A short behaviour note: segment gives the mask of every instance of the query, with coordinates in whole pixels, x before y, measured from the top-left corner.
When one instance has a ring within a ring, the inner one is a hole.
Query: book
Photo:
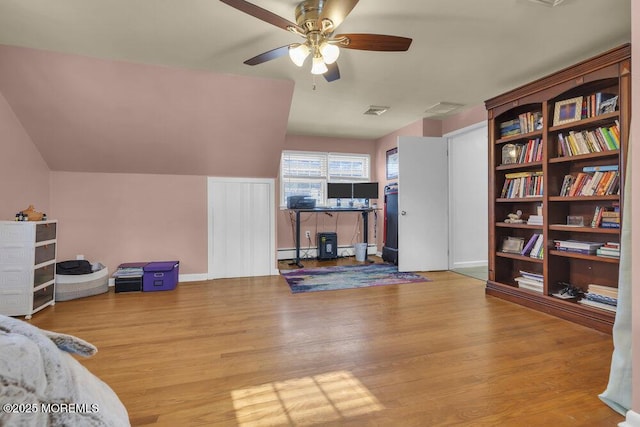
[[[581,304],[602,309],[612,312],[616,312],[616,307],[608,304],[605,304],[598,302],[586,299],[582,299],[577,302]]]
[[[617,299],[618,295],[618,289],[616,288],[602,285],[592,284],[588,284],[587,288],[587,292],[589,293],[607,296]]]
[[[583,167],[582,171],[585,172],[595,172],[599,171],[603,172],[608,171],[618,171],[618,165],[605,165],[603,166],[587,166]]]
[[[527,221],[528,224],[533,225],[543,225],[543,219],[542,215],[530,215]]]
[[[527,242],[520,254],[525,256],[529,255],[535,243],[541,234],[535,232]]]
[[[542,235],[539,235],[539,236],[535,242],[529,254],[530,257],[533,258],[542,259],[543,257],[543,243],[544,239]]]
[[[543,274],[530,272],[528,271],[520,270],[519,272],[521,276],[527,278],[541,282],[545,279],[544,278]]]
[[[554,245],[555,243],[556,248],[561,247],[565,248],[580,249],[592,249],[594,250],[604,245],[604,243],[600,242],[595,242],[572,240],[554,240]]]

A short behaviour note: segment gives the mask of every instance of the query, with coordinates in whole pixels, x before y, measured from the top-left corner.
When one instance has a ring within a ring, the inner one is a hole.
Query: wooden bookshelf
[[[488,112],[489,146],[489,274],[486,287],[486,293],[602,331],[611,333],[615,313],[577,303],[575,299],[565,300],[552,296],[567,283],[586,291],[589,284],[597,284],[617,289],[619,260],[614,258],[556,250],[555,240],[573,240],[595,242],[620,242],[620,228],[590,227],[597,206],[617,205],[622,212],[625,167],[631,112],[630,94],[631,82],[631,51],[629,43],[493,98],[485,102]],[[611,188],[611,194],[562,196],[561,189],[566,175],[576,176],[584,167],[618,166],[618,180]],[[507,177],[542,170],[543,195],[524,197],[505,197],[505,183]],[[534,233],[543,234],[543,260],[524,255],[499,251],[505,237],[518,237],[527,241]],[[516,146],[523,146],[533,139],[541,139],[543,158],[528,162],[513,163],[513,159],[502,155]],[[522,270],[543,276],[543,289],[541,293],[519,288],[516,279]],[[516,224],[505,222],[509,214],[521,211],[523,220],[542,211],[543,225]],[[531,116],[543,119],[523,128],[523,133],[513,133],[513,123]],[[567,216],[584,218],[584,226],[572,226],[567,224]],[[606,100],[617,96],[613,110]]]

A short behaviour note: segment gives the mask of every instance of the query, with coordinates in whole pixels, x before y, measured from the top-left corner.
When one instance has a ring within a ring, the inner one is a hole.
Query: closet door
[[[222,278],[261,276],[277,274],[275,266],[275,183],[272,179],[228,178],[209,178],[208,184],[209,200],[209,268],[208,277],[211,279]]]
[[[422,137],[398,137],[399,174],[398,185],[398,265],[399,271],[435,271],[448,269],[448,173],[447,142],[445,138]]]

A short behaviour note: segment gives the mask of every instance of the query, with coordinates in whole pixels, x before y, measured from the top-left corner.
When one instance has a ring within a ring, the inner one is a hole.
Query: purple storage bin
[[[164,261],[160,262],[153,262],[147,263],[144,267],[143,284],[142,288],[143,292],[170,290],[175,289],[178,283],[179,265],[179,261]]]

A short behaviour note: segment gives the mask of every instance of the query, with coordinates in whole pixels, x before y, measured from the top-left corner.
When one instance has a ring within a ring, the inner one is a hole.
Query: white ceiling
[[[378,138],[424,117],[426,108],[443,101],[464,104],[462,109],[479,105],[486,99],[631,40],[630,0],[566,0],[558,6],[550,7],[523,0],[361,0],[337,31],[341,33],[380,33],[414,38],[409,52],[372,52],[343,49],[338,62],[342,78],[330,84],[321,77],[314,79],[307,66],[299,69],[284,57],[253,67],[242,64],[244,60],[271,49],[302,40],[294,35],[243,13],[217,0],[0,0],[0,44],[34,48],[93,57],[241,75],[294,80],[295,87],[287,132],[294,134],[362,138]],[[295,0],[254,0],[256,4],[294,22]],[[370,105],[391,106],[390,110],[382,116],[363,115]]]

